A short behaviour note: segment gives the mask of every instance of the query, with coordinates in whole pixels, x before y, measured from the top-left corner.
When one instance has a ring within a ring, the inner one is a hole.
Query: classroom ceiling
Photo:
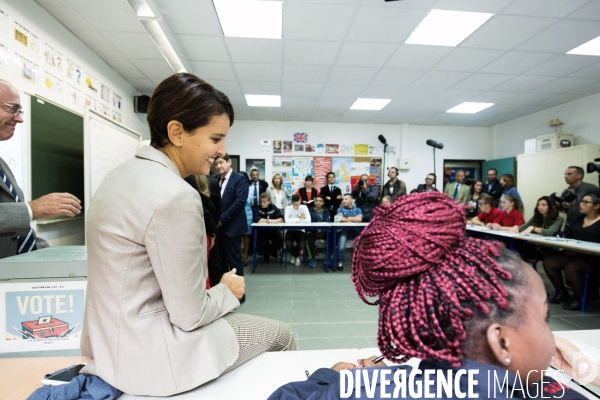
[[[408,0],[392,2],[381,0],[284,0],[283,40],[224,37],[211,0],[152,0],[161,10],[163,28],[189,71],[203,78],[228,95],[240,120],[301,121],[472,126],[490,126],[600,92],[600,57],[571,55],[566,52],[600,35],[600,0]],[[174,72],[126,0],[35,0],[142,93],[149,95],[159,82]],[[496,14],[457,47],[406,45],[405,40],[431,9],[486,12]],[[276,94],[282,96],[282,108],[248,107],[243,94]],[[493,107],[475,114],[449,114],[445,111],[465,101],[496,103]],[[393,99],[380,111],[349,110],[357,97]]]

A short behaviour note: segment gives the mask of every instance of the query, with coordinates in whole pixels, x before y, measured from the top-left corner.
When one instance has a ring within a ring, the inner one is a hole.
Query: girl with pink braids
[[[565,345],[557,345],[548,325],[549,312],[546,292],[540,276],[515,254],[505,249],[500,243],[465,236],[466,219],[464,209],[445,195],[435,192],[400,197],[389,206],[376,208],[373,219],[356,240],[352,269],[352,280],[359,296],[365,303],[379,306],[378,347],[382,355],[392,363],[403,363],[414,356],[421,360],[418,369],[423,372],[414,378],[423,385],[436,381],[441,374],[453,373],[463,390],[467,387],[467,372],[458,380],[459,371],[478,371],[477,382],[472,389],[481,398],[511,398],[513,391],[528,392],[528,397],[552,397],[553,388],[560,384],[545,375],[541,386],[542,370],[547,370],[554,357],[554,363],[566,370],[573,357],[562,357]],[[403,370],[409,375],[413,369],[406,365],[388,367],[383,363],[374,365],[371,358],[354,363],[338,363],[330,369],[324,368],[315,371],[307,381],[291,383],[281,387],[269,399],[334,399],[351,390],[348,398],[384,398],[397,388],[393,376]],[[356,368],[367,368],[363,373],[363,381],[355,387],[345,387],[345,377],[356,374]],[[494,383],[487,380],[489,375],[507,379],[509,390],[496,388],[492,397],[488,391]],[[585,398],[569,389],[555,393],[557,399]],[[370,396],[365,395],[366,386],[374,381],[377,386]],[[387,370],[391,384],[376,378],[376,370],[382,376]],[[461,396],[444,392],[436,397],[434,389],[434,398],[457,398]],[[421,398],[410,393],[403,398]],[[434,371],[429,377],[423,378],[429,370]]]

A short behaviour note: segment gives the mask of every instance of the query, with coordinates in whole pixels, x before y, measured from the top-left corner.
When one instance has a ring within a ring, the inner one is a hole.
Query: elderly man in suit
[[[33,219],[60,216],[66,216],[73,217],[81,212],[80,200],[68,193],[53,193],[25,203],[24,195],[7,163],[0,157],[0,258],[7,257],[31,251],[48,246],[46,241],[36,236],[30,224]],[[22,116],[23,112],[18,91],[7,81],[0,79],[0,141],[5,141],[11,139],[15,133],[16,125],[23,122]]]
[[[260,196],[264,193],[268,193],[268,183],[265,181],[260,179],[260,174],[259,169],[253,168],[250,173],[251,182],[249,183],[250,187],[250,194],[252,197],[252,208],[254,209],[260,206]]]
[[[450,183],[445,187],[444,194],[445,194],[460,204],[463,203],[467,203],[469,200],[470,192],[470,188],[464,182],[465,178],[465,174],[463,170],[460,170],[455,173],[455,183]]]
[[[215,159],[215,166],[220,176],[221,196],[221,217],[218,225],[219,227],[218,240],[220,248],[221,262],[222,267],[225,273],[235,268],[238,275],[243,276],[244,273],[240,249],[242,236],[248,231],[248,224],[244,210],[246,202],[248,198],[248,184],[246,179],[241,174],[234,172],[231,168],[231,160],[230,155],[226,154]],[[244,297],[241,302],[246,299]]]
[[[326,176],[327,180],[327,185],[323,186],[320,191],[320,195],[323,197],[324,203],[324,208],[327,209],[330,216],[331,222],[333,222],[338,209],[342,201],[342,193],[339,187],[335,186],[335,182],[336,176],[334,172],[328,172]]]

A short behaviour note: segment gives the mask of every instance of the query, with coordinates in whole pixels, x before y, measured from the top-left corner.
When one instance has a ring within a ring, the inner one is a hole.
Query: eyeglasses
[[[592,201],[589,201],[583,200],[579,203],[583,204],[587,204],[585,205],[590,204],[597,204]]]
[[[23,115],[24,115],[25,111],[21,106],[17,104],[3,103],[4,106],[8,107],[8,110],[9,114],[13,115],[13,116],[18,114]]]

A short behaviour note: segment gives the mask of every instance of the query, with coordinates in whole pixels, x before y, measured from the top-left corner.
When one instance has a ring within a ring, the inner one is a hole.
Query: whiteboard
[[[84,168],[85,200],[86,208],[90,205],[92,197],[108,173],[119,165],[134,158],[141,142],[142,135],[86,107],[84,114]]]

